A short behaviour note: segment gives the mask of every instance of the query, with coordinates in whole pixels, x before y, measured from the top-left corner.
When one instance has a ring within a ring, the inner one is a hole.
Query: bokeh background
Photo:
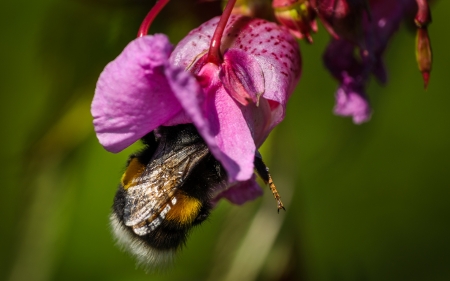
[[[312,46],[300,42],[304,62],[302,78],[289,104],[286,119],[272,134],[262,150],[288,211],[277,214],[274,200],[267,188],[264,197],[241,206],[234,206],[225,201],[220,203],[208,221],[193,231],[185,248],[179,254],[173,266],[159,272],[146,273],[142,268],[136,268],[135,260],[115,246],[108,227],[108,216],[115,191],[127,158],[139,145],[115,155],[106,152],[98,143],[93,131],[89,109],[97,78],[103,67],[111,60],[134,38],[141,21],[154,2],[149,0],[8,0],[0,2],[0,115],[1,119],[0,280],[16,281],[29,280],[386,280],[450,280],[450,109],[450,78],[449,1],[435,1],[433,8],[433,23],[430,28],[435,58],[429,89],[424,92],[414,56],[414,35],[406,26],[402,27],[389,46],[386,56],[390,82],[384,87],[372,81],[368,90],[374,110],[372,121],[356,126],[347,118],[336,117],[332,113],[336,83],[323,67],[321,55],[329,39],[322,26]],[[165,32],[175,44],[190,30],[219,12],[217,3],[173,0],[153,24],[151,32]]]

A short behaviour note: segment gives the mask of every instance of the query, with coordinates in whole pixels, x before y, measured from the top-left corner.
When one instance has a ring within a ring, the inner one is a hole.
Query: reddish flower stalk
[[[140,27],[138,32],[137,37],[142,37],[148,34],[148,31],[151,24],[155,18],[163,8],[170,0],[158,0],[146,16]]]
[[[415,22],[418,28],[426,27],[430,22],[431,24],[431,14],[429,9],[428,2],[425,0],[416,0],[418,6],[418,10],[417,14],[415,18]]]
[[[218,65],[222,63],[223,61],[220,51],[221,39],[229,18],[236,2],[236,0],[229,0],[222,14],[213,36],[211,42],[208,54],[208,62]]]

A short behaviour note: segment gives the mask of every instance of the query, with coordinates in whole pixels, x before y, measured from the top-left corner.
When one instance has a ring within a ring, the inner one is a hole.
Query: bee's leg
[[[262,158],[261,154],[257,151],[257,152],[254,159],[254,163],[255,169],[258,174],[266,184],[268,184],[270,189],[272,192],[274,197],[277,202],[278,211],[278,213],[280,209],[286,210],[281,200],[281,197],[278,192],[275,185],[269,172],[269,169],[265,164],[262,159]]]

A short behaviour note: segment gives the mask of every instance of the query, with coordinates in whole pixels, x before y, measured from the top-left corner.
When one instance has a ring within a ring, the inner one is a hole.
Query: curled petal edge
[[[94,127],[100,143],[110,152],[117,153],[124,149],[171,118],[181,110],[181,106],[170,88],[164,72],[164,68],[173,47],[165,35],[155,35],[142,37],[134,40],[128,44],[122,53],[105,67],[98,80],[91,108],[91,112],[94,119]]]

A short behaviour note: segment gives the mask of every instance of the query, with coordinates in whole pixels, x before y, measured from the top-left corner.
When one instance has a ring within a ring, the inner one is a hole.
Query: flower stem
[[[148,34],[148,31],[151,24],[155,18],[163,8],[170,0],[158,0],[146,16],[139,29],[137,37],[142,37]]]
[[[418,6],[418,10],[415,18],[415,22],[417,27],[420,28],[426,27],[430,22],[431,24],[431,15],[428,3],[426,0],[416,0]]]
[[[231,13],[236,2],[236,0],[229,0],[222,14],[217,26],[210,44],[208,55],[208,62],[214,63],[214,64],[218,65],[222,63],[222,59],[220,51],[221,39]]]

